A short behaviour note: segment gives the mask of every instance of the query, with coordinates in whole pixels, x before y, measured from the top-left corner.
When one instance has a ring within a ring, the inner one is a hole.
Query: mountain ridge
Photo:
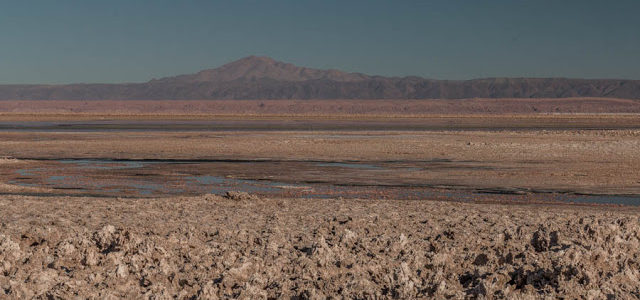
[[[195,73],[155,79],[141,83],[102,84],[92,83],[57,85],[0,85],[0,100],[161,100],[256,99],[450,99],[483,98],[545,98],[600,97],[632,99],[640,99],[640,80],[606,79],[539,78],[510,78],[506,77],[463,80],[444,80],[426,79],[418,76],[392,77],[375,76],[358,73],[345,72],[333,69],[325,70],[301,67],[262,56],[249,56],[212,69],[208,69]]]
[[[226,82],[241,79],[262,79],[267,78],[282,81],[297,81],[295,82],[310,80],[325,79],[343,82],[344,81],[351,81],[366,80],[373,77],[359,73],[349,73],[333,69],[323,70],[304,67],[299,67],[292,64],[275,60],[269,57],[261,56],[248,56],[216,68],[203,70],[196,73],[162,78],[155,81],[182,80],[189,80],[199,82]]]

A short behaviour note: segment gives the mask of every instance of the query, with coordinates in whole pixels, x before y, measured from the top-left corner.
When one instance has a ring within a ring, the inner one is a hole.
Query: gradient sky
[[[368,1],[188,1],[94,0],[72,1],[58,0],[24,1],[14,0],[0,3],[0,83],[142,82],[154,78],[189,73],[218,66],[248,55],[262,55],[303,66],[337,69],[389,76],[415,75],[438,79],[464,79],[488,77],[559,77],[640,79],[640,0],[593,1],[589,0],[543,0],[521,1],[516,0]]]

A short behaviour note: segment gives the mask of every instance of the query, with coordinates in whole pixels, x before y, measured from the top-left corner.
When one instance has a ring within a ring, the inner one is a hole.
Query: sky
[[[495,77],[554,77],[640,79],[640,0],[599,1],[595,0],[515,0],[369,1],[327,0],[322,1],[288,0],[256,1],[80,0],[76,1],[60,0],[3,0],[0,4],[0,84],[32,83],[100,83],[143,82],[155,78],[191,73],[218,66],[249,55],[265,56],[302,66],[388,76],[417,76],[436,79],[465,79]]]

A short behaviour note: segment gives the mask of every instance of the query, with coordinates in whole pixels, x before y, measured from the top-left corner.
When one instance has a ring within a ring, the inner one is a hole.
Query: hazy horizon
[[[395,77],[416,76],[432,79],[461,80],[500,77],[552,77],[598,79],[640,79],[640,37],[637,33],[640,22],[634,15],[640,8],[639,1],[590,1],[488,1],[483,3],[468,1],[406,1],[399,3],[384,1],[326,1],[321,3],[236,1],[232,3],[149,1],[130,2],[118,0],[103,3],[76,1],[13,3],[5,5],[0,13],[0,35],[4,38],[0,51],[0,84],[44,84],[145,82],[151,79],[192,73],[220,66],[249,55],[265,56],[300,66]]]

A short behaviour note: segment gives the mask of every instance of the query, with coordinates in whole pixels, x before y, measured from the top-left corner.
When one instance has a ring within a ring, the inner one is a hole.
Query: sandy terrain
[[[640,233],[637,209],[611,210],[573,207],[484,205],[423,201],[336,200],[263,199],[239,195],[228,199],[216,196],[160,199],[112,199],[0,196],[0,297],[25,298],[75,298],[103,299],[113,297],[166,299],[173,298],[288,298],[293,297],[317,299],[332,296],[351,298],[475,298],[558,297],[599,299],[610,298],[624,299],[639,297]]]
[[[122,100],[118,101],[98,100],[87,101],[75,100],[45,100],[39,101],[17,100],[0,100],[0,113],[4,119],[8,115],[22,114],[109,115],[168,115],[175,116],[179,115],[313,115],[330,116],[348,116],[369,115],[388,116],[393,115],[400,116],[446,114],[503,114],[507,113],[524,114],[557,113],[640,113],[640,100],[600,98],[514,99],[506,98],[504,99],[466,99],[454,100],[436,99],[414,100],[163,100]]]

